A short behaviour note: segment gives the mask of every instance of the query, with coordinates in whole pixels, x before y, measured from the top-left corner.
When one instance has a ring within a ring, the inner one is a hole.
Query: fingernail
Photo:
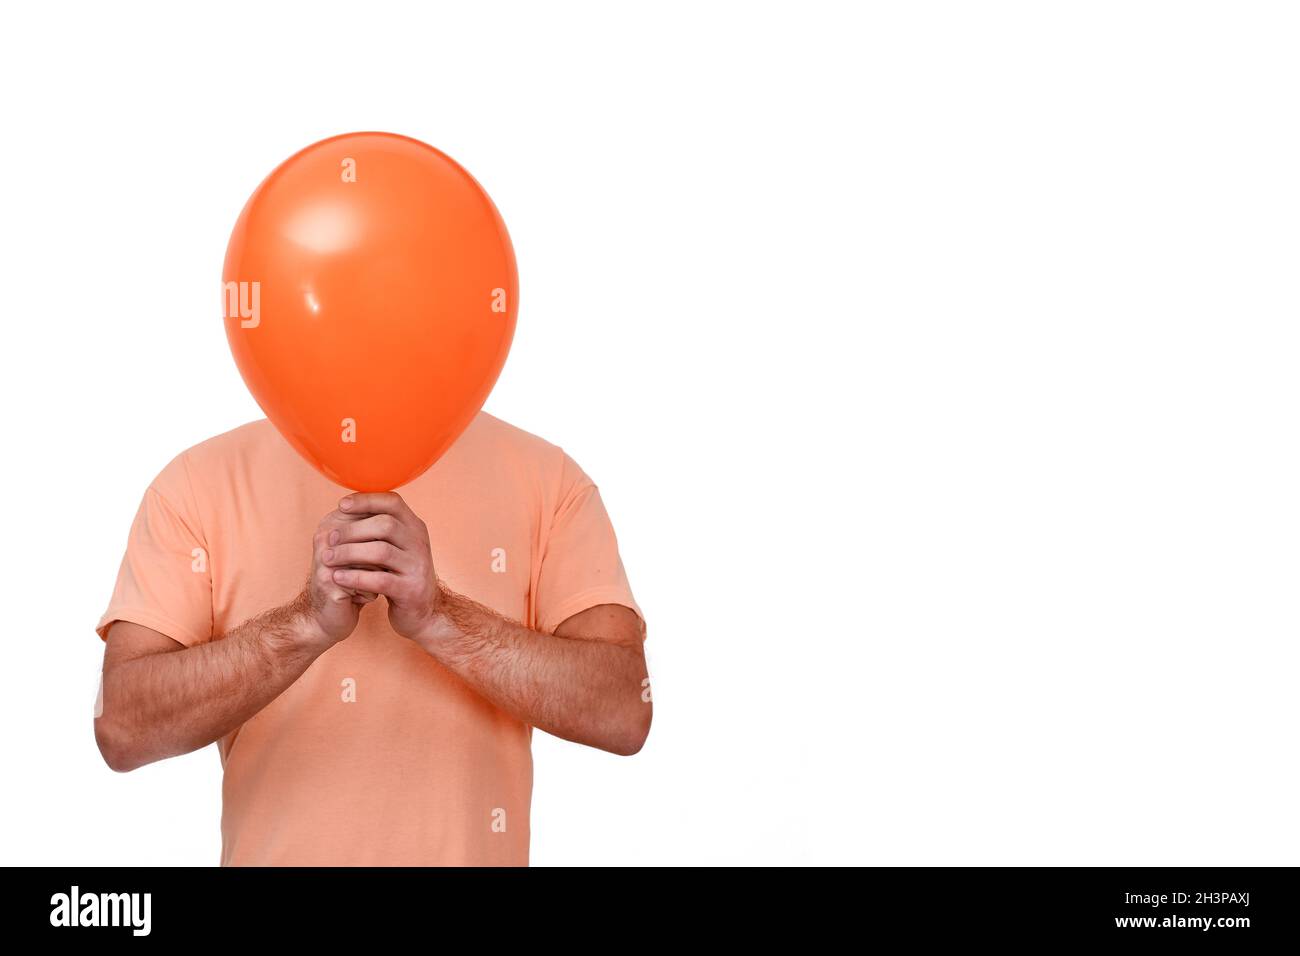
[[[350,510],[353,504],[353,498],[349,496],[342,499],[339,504],[340,509],[345,511]]]
[[[332,548],[328,548],[324,550],[322,557],[324,561],[329,562],[334,557],[334,552]]]
[[[340,534],[339,530],[335,530],[330,533],[329,539],[329,543],[331,546],[337,544]]]

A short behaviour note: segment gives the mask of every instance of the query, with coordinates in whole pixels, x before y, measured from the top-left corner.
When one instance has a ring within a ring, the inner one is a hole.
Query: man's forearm
[[[110,767],[123,772],[166,757],[187,753],[213,742],[251,718],[297,679],[320,653],[305,637],[308,627],[301,599],[241,624],[221,639],[179,650],[151,654],[118,662],[103,674],[103,712],[96,722],[96,734]]]
[[[431,655],[495,705],[515,717],[556,736],[620,754],[636,753],[645,741],[651,718],[650,704],[643,697],[646,674],[643,654],[639,647],[576,636],[556,636],[530,630],[461,595],[443,590],[439,610],[427,635],[416,641]]]

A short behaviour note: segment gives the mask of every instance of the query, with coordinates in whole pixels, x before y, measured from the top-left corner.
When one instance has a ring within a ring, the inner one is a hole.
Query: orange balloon
[[[356,491],[387,491],[411,482],[434,463],[472,421],[499,376],[514,335],[518,296],[516,264],[508,232],[489,196],[461,166],[428,144],[396,134],[368,132],[341,135],[310,145],[278,166],[248,199],[230,238],[223,270],[225,326],[233,357],[252,395],[286,440],[327,478]]]

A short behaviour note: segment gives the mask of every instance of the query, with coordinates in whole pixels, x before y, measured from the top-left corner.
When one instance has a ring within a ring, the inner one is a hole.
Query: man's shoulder
[[[490,445],[501,453],[520,458],[528,458],[546,461],[556,461],[565,454],[559,447],[536,435],[485,412],[479,412],[463,437],[471,441]]]
[[[284,465],[270,460],[273,456],[287,454],[296,457],[271,424],[264,419],[244,424],[189,447],[174,456],[154,478],[149,487],[150,491],[156,493],[178,508],[187,507],[203,497],[203,491],[229,483],[221,479],[240,473],[246,473],[263,464]]]
[[[484,412],[480,413],[453,449],[460,463],[479,473],[486,469],[510,475],[539,489],[549,496],[564,497],[574,489],[592,482],[562,447]]]
[[[220,467],[253,456],[268,454],[278,454],[291,450],[275,428],[267,419],[260,419],[242,425],[207,439],[186,449],[178,457],[193,465],[201,467]]]
[[[273,477],[276,482],[294,482],[314,479],[316,473],[295,451],[268,420],[261,419],[244,424],[195,444],[176,455],[154,482],[160,488],[175,488],[181,480],[193,491],[214,493],[246,483]]]
[[[479,412],[471,424],[433,470],[448,473],[462,472],[482,476],[489,472],[507,474],[543,485],[552,485],[559,480],[567,457],[562,448],[536,435],[485,412]]]

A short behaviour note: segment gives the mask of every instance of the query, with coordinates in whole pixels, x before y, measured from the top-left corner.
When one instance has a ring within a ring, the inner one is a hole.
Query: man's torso
[[[219,741],[223,767],[223,863],[227,865],[320,865],[526,864],[532,773],[529,727],[494,707],[389,626],[384,600],[364,607],[356,632],[318,658],[294,684],[238,730]],[[312,533],[346,491],[310,469],[263,420],[199,445],[186,454],[212,580],[213,634],[218,635],[296,596],[307,576]],[[531,627],[537,625],[532,604],[545,528],[560,450],[482,414],[443,459],[400,493],[428,526],[437,573],[448,587]]]

